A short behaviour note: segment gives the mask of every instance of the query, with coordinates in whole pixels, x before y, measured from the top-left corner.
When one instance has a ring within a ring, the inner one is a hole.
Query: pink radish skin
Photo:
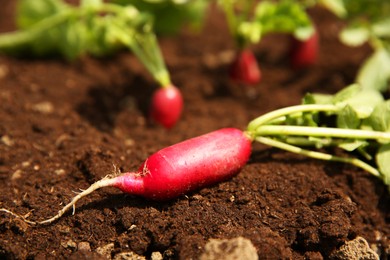
[[[0,209],[0,211],[8,213],[23,220],[27,223],[34,225],[41,224],[49,224],[60,218],[65,212],[71,208],[75,209],[76,202],[96,190],[103,187],[116,187],[126,193],[141,196],[148,199],[162,201],[172,199],[192,191],[224,181],[229,179],[236,175],[247,162],[251,153],[251,139],[248,134],[238,129],[232,128],[224,128],[219,130],[190,139],[165,148],[151,155],[141,166],[137,172],[127,173],[110,178],[106,177],[96,182],[76,196],[53,217],[39,222],[30,221],[21,216],[6,209]]]
[[[312,36],[311,36],[305,41],[301,41],[292,36],[291,43],[291,52],[290,54],[291,64],[294,69],[297,69],[309,67],[313,65],[317,62],[318,58],[319,46],[319,36],[317,31],[315,31]]]
[[[236,82],[245,84],[246,85],[255,85],[259,83],[261,79],[261,71],[258,65],[256,58],[251,50],[245,49],[238,53],[236,58],[233,62],[230,68],[229,75],[232,80]]]
[[[176,123],[180,117],[183,107],[183,99],[180,90],[172,85],[168,85],[170,86],[163,87],[159,89],[153,94],[151,103],[150,114],[151,118],[156,122],[168,129],[173,127]]]
[[[140,195],[149,199],[158,200],[166,200],[174,198],[191,191],[226,180],[237,174],[242,167],[246,164],[251,152],[251,141],[242,131],[232,128],[225,128],[167,147],[150,156],[140,167],[138,173],[127,173],[121,176],[117,177],[117,183],[113,185],[126,193]]]

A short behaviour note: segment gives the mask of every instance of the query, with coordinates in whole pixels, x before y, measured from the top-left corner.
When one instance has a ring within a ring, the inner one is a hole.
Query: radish
[[[237,54],[236,58],[231,65],[229,72],[229,76],[233,81],[247,85],[254,85],[259,83],[261,79],[261,71],[258,65],[256,58],[251,50],[247,49],[243,49]]]
[[[291,40],[290,61],[293,68],[298,69],[308,67],[313,65],[317,62],[319,49],[319,36],[317,31],[315,30],[313,34],[309,38],[304,41],[302,41],[292,36]]]
[[[65,206],[53,218],[38,222],[30,221],[14,213],[5,209],[0,210],[21,218],[29,224],[46,224],[51,223],[59,218],[69,209],[75,206],[77,201],[94,191],[100,188],[109,186],[116,187],[126,193],[141,196],[149,199],[161,201],[172,199],[189,192],[229,179],[239,172],[248,160],[251,153],[251,139],[248,134],[238,129],[232,128],[224,128],[219,130],[167,147],[151,155],[140,167],[136,172],[125,173],[121,175],[113,177],[106,177],[96,182],[73,198],[71,202]]]
[[[149,199],[158,200],[165,200],[174,198],[191,191],[229,179],[234,175],[246,164],[251,152],[251,139],[243,131],[233,128],[225,128],[167,147],[153,154],[141,165],[136,174],[132,173],[127,173],[116,178],[114,186],[120,189],[124,192],[142,196]]]
[[[160,88],[153,94],[151,104],[150,111],[150,115],[153,120],[162,125],[166,128],[170,128],[174,126],[180,117],[183,107],[183,99],[180,90],[176,87],[170,84],[165,87]]]

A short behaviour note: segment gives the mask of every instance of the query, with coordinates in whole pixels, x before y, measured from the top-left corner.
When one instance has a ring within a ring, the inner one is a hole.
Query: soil
[[[134,56],[127,51],[105,59],[85,57],[71,63],[55,59],[21,59],[0,55],[0,206],[21,214],[32,220],[41,220],[55,214],[77,192],[114,171],[114,165],[123,172],[135,170],[152,153],[168,145],[224,127],[235,127],[243,129],[250,120],[274,109],[300,103],[302,96],[307,92],[333,93],[352,82],[360,64],[371,52],[370,47],[347,48],[336,39],[342,23],[326,11],[318,9],[311,10],[311,14],[317,25],[321,36],[321,48],[319,63],[303,71],[292,70],[288,63],[288,37],[283,35],[268,35],[255,49],[263,74],[263,81],[256,87],[257,95],[249,98],[242,87],[229,82],[226,76],[227,63],[224,57],[235,49],[221,13],[212,8],[207,15],[206,27],[198,33],[185,31],[175,36],[161,38],[161,46],[173,80],[183,93],[185,101],[185,109],[181,120],[172,130],[167,130],[148,121],[146,116],[150,96],[156,85]],[[359,169],[346,165],[309,159],[254,143],[252,156],[247,166],[233,179],[163,203],[123,194],[114,188],[105,188],[95,192],[78,203],[74,216],[70,211],[52,225],[33,227],[5,213],[0,213],[0,259],[100,259],[103,248],[111,258],[121,252],[132,252],[148,258],[158,251],[166,259],[199,259],[209,239],[228,239],[242,236],[250,240],[255,247],[260,259],[326,259],[347,241],[361,236],[384,259],[390,255],[390,198],[387,189],[378,179]],[[15,30],[14,16],[15,1],[3,0],[0,12],[0,32]]]

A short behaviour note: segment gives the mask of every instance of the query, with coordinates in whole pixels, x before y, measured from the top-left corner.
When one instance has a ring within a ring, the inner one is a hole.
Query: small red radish
[[[172,85],[168,85],[159,89],[153,94],[151,104],[150,111],[150,115],[153,120],[162,125],[166,128],[170,128],[174,126],[180,117],[183,107],[183,99],[180,90],[176,87]]]
[[[298,69],[308,67],[313,65],[317,62],[319,49],[319,36],[317,31],[315,30],[313,34],[309,38],[304,41],[302,41],[292,36],[291,40],[290,61],[293,68]]]
[[[261,79],[261,71],[258,65],[256,58],[251,50],[247,49],[243,49],[237,54],[236,58],[231,65],[229,72],[229,76],[233,81],[247,85],[254,85],[259,83]]]
[[[103,187],[116,187],[126,193],[141,196],[149,199],[161,201],[172,199],[192,191],[224,181],[236,175],[247,162],[251,153],[251,138],[247,133],[235,128],[224,128],[176,144],[165,148],[151,155],[141,166],[137,172],[131,172],[112,177],[107,177],[96,182],[73,198],[71,202],[65,206],[53,218],[38,222],[30,221],[6,209],[0,209],[0,210],[21,218],[26,222],[33,225],[51,223],[61,217],[66,211],[72,207],[74,208],[77,201],[94,191]]]

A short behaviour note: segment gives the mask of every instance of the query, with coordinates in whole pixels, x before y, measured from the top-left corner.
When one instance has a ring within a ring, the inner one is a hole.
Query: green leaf
[[[349,46],[354,47],[361,45],[368,41],[370,37],[370,31],[367,27],[361,26],[348,26],[342,30],[339,36],[342,43]]]
[[[347,15],[347,11],[343,0],[319,0],[319,3],[323,5],[328,9],[338,16],[340,17],[344,17]]]
[[[363,119],[369,117],[373,111],[376,105],[380,104],[384,101],[383,97],[380,92],[370,89],[362,89],[360,85],[356,84],[353,84],[349,86],[336,93],[332,101],[336,105],[342,107],[348,105],[354,110],[358,117],[358,118]]]
[[[252,43],[254,44],[260,41],[262,36],[262,29],[261,24],[254,22],[241,22],[238,28],[238,32],[240,36]]]
[[[103,4],[103,0],[82,0],[80,1],[80,5],[82,8],[89,7],[98,7],[102,5]]]
[[[29,28],[38,22],[46,18],[54,15],[60,12],[62,12],[69,8],[69,6],[60,0],[19,0],[17,6],[17,24],[20,29],[24,29]]]
[[[387,0],[325,0],[320,0],[320,3],[326,6],[330,10],[340,17],[350,20],[366,20],[372,23],[387,17],[389,13],[390,9],[390,2]]]
[[[382,102],[383,103],[377,105],[367,121],[369,123],[373,130],[379,131],[390,132],[390,100],[386,100],[388,101]]]
[[[69,60],[73,60],[82,55],[88,53],[88,37],[90,33],[85,22],[79,22],[78,19],[70,20],[61,27],[60,39],[58,37],[59,50],[62,54],[65,57]]]
[[[358,116],[354,109],[349,105],[346,105],[340,112],[337,116],[337,127],[339,128],[354,129],[358,129],[360,125],[360,121],[361,121]]]
[[[381,176],[384,183],[388,186],[388,187],[390,191],[390,145],[388,142],[387,144],[383,144],[379,149],[377,154],[376,155],[376,162],[378,166],[380,173],[381,171],[382,176]]]
[[[275,32],[284,33],[293,33],[297,37],[302,40],[306,39],[310,37],[314,31],[313,26],[311,20],[306,11],[303,5],[291,0],[283,0],[276,2],[266,1],[262,1],[256,6],[255,13],[255,21],[261,25],[263,35],[267,33]]]
[[[363,119],[369,117],[374,110],[376,106],[384,101],[384,99],[380,92],[374,90],[370,90],[366,89],[368,90],[363,90],[357,93],[352,97],[348,98],[350,99],[345,100],[345,103],[349,105],[356,113],[358,117],[358,118]]]
[[[332,104],[333,99],[333,95],[328,94],[308,93],[304,96],[302,103],[305,104]]]
[[[194,29],[198,29],[202,26],[209,2],[208,0],[112,0],[111,2],[126,6],[131,5],[137,8],[141,12],[145,12],[151,14],[154,18],[155,23],[154,26],[154,31],[158,34],[170,34],[177,33],[182,28],[187,25]]]
[[[380,91],[384,91],[388,88],[388,84],[390,77],[390,53],[383,48],[380,48],[375,51],[364,63],[358,72],[357,77],[355,81],[361,84],[363,88],[368,89],[374,89]]]
[[[382,38],[389,38],[390,36],[390,17],[386,17],[388,18],[382,19],[372,24],[372,30],[375,36]]]
[[[368,142],[360,140],[355,140],[352,142],[347,142],[339,144],[338,147],[347,151],[350,152],[354,151],[360,148],[364,147],[368,145]]]
[[[361,86],[360,86],[357,84],[352,84],[342,89],[333,96],[332,102],[333,104],[337,104],[346,100],[352,97],[361,91]]]
[[[300,27],[296,28],[294,32],[294,36],[295,38],[301,40],[299,41],[304,41],[310,37],[311,36],[312,36],[315,31],[313,26],[303,26],[305,27]]]

